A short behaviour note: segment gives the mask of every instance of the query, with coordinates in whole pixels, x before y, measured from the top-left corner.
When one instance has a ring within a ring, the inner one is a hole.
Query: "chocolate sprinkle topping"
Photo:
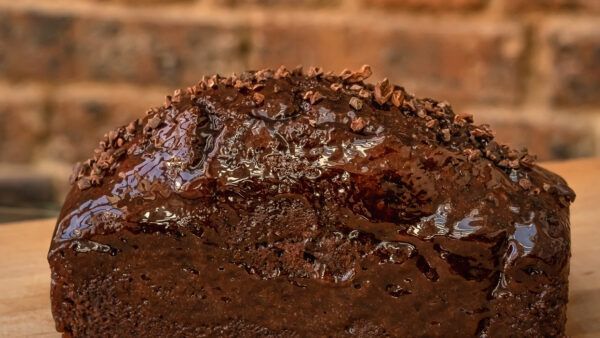
[[[177,89],[172,96],[167,96],[165,106],[149,109],[147,117],[107,133],[92,159],[75,166],[71,181],[83,190],[99,184],[106,175],[110,175],[119,164],[119,158],[127,152],[131,140],[142,132],[142,137],[148,140],[153,132],[170,116],[169,111],[175,109],[184,102],[202,102],[204,96],[233,87],[243,96],[250,96],[252,102],[260,107],[270,95],[294,94],[299,88],[306,88],[302,96],[312,106],[324,100],[336,101],[345,96],[350,107],[357,111],[362,111],[366,105],[390,106],[398,110],[398,114],[407,118],[415,115],[423,120],[423,128],[434,133],[428,142],[432,142],[436,139],[467,155],[470,162],[485,157],[506,170],[516,169],[522,166],[530,167],[534,165],[535,157],[527,154],[526,150],[514,151],[504,146],[500,146],[493,140],[494,135],[488,125],[473,125],[473,116],[464,114],[454,114],[447,103],[426,99],[419,99],[408,93],[401,87],[395,86],[385,79],[374,86],[363,81],[373,74],[370,66],[365,65],[358,71],[345,70],[338,76],[323,71],[321,67],[310,67],[306,75],[302,71],[302,66],[296,67],[291,73],[283,65],[275,71],[268,69],[246,72],[238,76],[234,74],[226,78],[216,75],[201,78],[198,84],[184,91]],[[368,126],[364,117],[354,117],[349,127],[355,132],[376,132],[376,126]],[[270,88],[271,94],[258,92]],[[235,95],[227,94],[231,100],[237,100]],[[137,129],[141,122],[145,124],[143,130]]]

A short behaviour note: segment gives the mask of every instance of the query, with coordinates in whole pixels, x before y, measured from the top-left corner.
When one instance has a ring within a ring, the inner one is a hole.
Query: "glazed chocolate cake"
[[[374,84],[364,82],[372,70],[366,65],[359,71],[345,71],[338,75],[323,72],[320,68],[247,72],[237,76],[204,78],[196,85],[168,96],[164,106],[148,110],[146,116],[106,134],[92,158],[75,166],[71,187],[54,232],[48,257],[52,273],[52,308],[57,330],[68,336],[232,336],[240,337],[453,336],[505,337],[562,336],[565,328],[570,249],[569,206],[576,196],[562,178],[534,164],[532,155],[497,144],[488,125],[475,125],[471,116],[455,114],[447,103],[417,98],[386,80]]]

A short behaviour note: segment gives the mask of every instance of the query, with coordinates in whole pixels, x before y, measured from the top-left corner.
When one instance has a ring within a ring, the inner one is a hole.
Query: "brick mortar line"
[[[577,25],[573,26],[568,24],[576,22],[576,17],[566,16],[561,16],[551,17],[537,13],[529,15],[520,19],[521,23],[528,33],[527,41],[526,45],[528,49],[525,54],[525,61],[527,64],[527,73],[524,77],[524,92],[522,106],[526,109],[534,110],[539,109],[550,111],[559,111],[564,110],[577,112],[580,111],[598,111],[600,108],[594,105],[572,106],[558,106],[553,104],[551,99],[552,93],[552,74],[553,70],[552,59],[552,51],[547,39],[549,33],[558,26],[568,26],[568,31],[588,32],[591,25],[600,29],[600,25],[597,19],[593,22],[587,20],[583,22],[584,27]],[[582,24],[578,20],[576,24]]]
[[[523,93],[521,97],[522,100],[521,105],[524,107],[529,107],[533,108],[543,106],[545,106],[545,103],[540,101],[540,89],[543,84],[539,78],[540,65],[537,61],[539,57],[539,43],[537,34],[539,29],[533,25],[527,20],[520,20],[524,30],[523,37],[524,41],[523,45],[524,49],[520,66],[523,73],[523,78],[521,84]]]
[[[101,92],[99,93],[110,92],[114,93],[123,92],[143,92],[142,96],[154,96],[161,93],[163,97],[172,93],[175,88],[151,85],[146,86],[123,82],[112,82],[108,83],[104,82],[84,81],[63,82],[58,84],[42,81],[24,81],[14,82],[0,77],[0,90],[2,93],[0,97],[9,100],[12,98],[20,98],[19,94],[23,93],[25,98],[28,98],[25,94],[31,91],[39,93],[42,98],[55,96],[57,93],[66,92]]]
[[[596,118],[600,118],[600,108],[587,107],[583,108],[562,108],[546,109],[543,107],[527,105],[521,105],[515,106],[503,105],[499,106],[497,105],[461,105],[460,108],[455,108],[450,101],[451,105],[457,113],[464,112],[474,113],[475,122],[477,123],[477,116],[480,115],[492,116],[497,115],[505,116],[509,118],[526,118],[524,119],[549,118],[551,117],[568,119],[569,118],[577,117],[577,119],[592,120]]]
[[[377,11],[368,11],[359,15],[355,12],[348,12],[334,15],[330,12],[311,12],[309,16],[299,16],[293,12],[284,10],[272,11],[220,11],[208,13],[201,11],[171,12],[162,8],[140,9],[125,7],[113,10],[118,7],[101,7],[96,4],[85,3],[85,9],[77,8],[82,6],[63,7],[56,4],[40,3],[29,5],[29,0],[25,0],[17,3],[0,0],[0,10],[29,11],[27,10],[44,11],[52,15],[63,15],[68,14],[94,18],[112,19],[155,20],[168,24],[179,24],[183,21],[190,23],[221,24],[226,28],[232,28],[246,26],[255,29],[268,24],[272,21],[281,24],[293,20],[294,24],[313,24],[325,27],[332,25],[345,26],[354,24],[365,28],[394,29],[402,28],[415,29],[420,29],[442,35],[448,34],[477,32],[481,34],[494,33],[494,29],[505,27],[519,28],[521,24],[517,21],[510,19],[495,20],[491,23],[483,18],[479,20],[467,20],[463,17],[455,16],[440,17],[435,15],[416,15],[406,12],[402,12],[391,15],[383,14]],[[253,35],[254,30],[247,33]],[[445,27],[450,29],[439,29]]]
[[[164,23],[193,23],[197,22],[208,23],[229,24],[242,22],[244,21],[239,19],[247,19],[248,12],[242,13],[242,16],[237,13],[226,11],[212,11],[209,13],[202,11],[194,11],[179,5],[172,5],[164,7],[138,7],[108,4],[101,4],[90,2],[65,2],[59,0],[51,3],[47,2],[39,2],[27,0],[23,0],[18,2],[12,2],[5,0],[0,0],[0,10],[31,11],[60,15],[71,14],[69,15],[109,19],[126,19],[131,18],[145,20],[159,20]]]
[[[558,108],[552,106],[550,99],[550,73],[552,69],[549,58],[551,53],[544,39],[543,28],[547,25],[548,21],[544,20],[535,24],[531,23],[530,30],[530,48],[528,60],[530,69],[525,84],[527,87],[528,95],[524,97],[527,99],[524,103],[526,107],[536,107],[550,109],[554,110]]]
[[[592,122],[593,135],[594,139],[594,153],[596,156],[600,155],[600,114],[598,114],[589,120]]]
[[[92,15],[96,17],[135,17],[149,19],[173,20],[177,22],[185,20],[221,23],[242,22],[272,16],[276,18],[294,16],[294,20],[303,20],[308,19],[301,14],[310,14],[310,18],[318,18],[328,21],[332,19],[339,20],[345,18],[370,17],[375,23],[382,20],[399,22],[407,19],[419,22],[437,24],[442,21],[465,23],[465,19],[474,24],[489,24],[491,18],[494,23],[519,22],[523,18],[537,13],[512,14],[505,11],[492,0],[486,8],[474,11],[436,11],[430,12],[379,8],[373,7],[367,8],[359,4],[351,6],[341,6],[317,8],[268,8],[251,6],[230,8],[225,6],[212,5],[206,2],[182,4],[154,5],[145,7],[120,4],[109,4],[90,1],[64,1],[42,2],[30,0],[22,0],[17,2],[9,0],[0,0],[0,9],[43,10],[58,14],[72,13]],[[551,11],[543,13],[545,18],[565,18],[597,20],[599,14],[583,12],[562,12]]]

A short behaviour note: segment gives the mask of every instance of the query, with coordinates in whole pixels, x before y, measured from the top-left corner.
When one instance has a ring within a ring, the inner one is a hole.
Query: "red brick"
[[[225,25],[215,22],[163,22],[159,20],[132,20],[123,21],[103,20],[93,20],[81,21],[77,28],[78,34],[76,53],[76,60],[80,76],[87,78],[110,81],[121,80],[139,83],[155,82],[175,86],[189,85],[197,82],[202,75],[215,72],[228,73],[234,70],[242,70],[246,67],[244,62],[247,43],[244,39],[244,28]]]
[[[40,87],[22,85],[14,86],[10,86],[6,84],[0,84],[0,91],[0,130],[0,162],[24,163],[32,161],[38,144],[42,142],[47,132],[47,127],[45,123],[45,108],[43,91]]]
[[[92,0],[102,3],[116,3],[130,5],[140,5],[144,6],[149,5],[157,5],[176,3],[180,3],[193,2],[196,0]],[[89,0],[73,0],[76,1],[91,1]]]
[[[583,118],[578,119],[567,113],[537,112],[526,114],[509,111],[502,109],[480,109],[478,111],[465,110],[474,115],[476,123],[488,123],[496,133],[496,140],[502,144],[507,144],[515,148],[526,147],[531,154],[537,155],[538,159],[542,161],[563,159],[579,157],[593,156],[597,154],[595,143],[595,131],[587,119]]]
[[[361,0],[364,6],[401,8],[427,10],[437,10],[460,9],[465,9],[467,10],[483,8],[488,2],[488,0]]]
[[[55,14],[51,15],[34,10],[22,10],[0,9],[0,74],[7,77],[16,79],[40,77],[49,80],[54,80],[58,78],[67,78],[73,75],[72,59],[73,53],[73,16],[69,14]]]
[[[159,9],[142,11],[121,8],[114,14],[102,11],[102,5],[83,11],[67,6],[57,8],[29,10],[17,7],[0,9],[0,76],[16,79],[26,78],[43,80],[48,82],[90,80],[110,82],[123,81],[145,85],[150,83],[165,84],[173,87],[194,84],[205,73],[229,73],[233,70],[240,71],[246,68],[247,40],[244,25],[235,19],[216,18],[208,13],[191,18],[179,19],[173,16],[162,16]]]
[[[251,64],[255,69],[263,66],[276,67],[281,64],[292,66],[299,64],[309,65],[318,64],[327,69],[339,71],[346,67],[356,69],[366,63],[373,65],[376,79],[386,76],[420,96],[431,96],[452,102],[503,103],[513,104],[520,99],[522,74],[523,40],[521,27],[513,24],[489,24],[483,27],[474,24],[452,21],[423,22],[408,19],[386,20],[349,18],[333,20],[326,16],[316,15],[312,18],[296,19],[270,17],[256,27]]]
[[[234,6],[253,6],[276,7],[328,7],[340,4],[341,0],[212,0],[212,3],[217,5]]]
[[[45,143],[43,155],[45,159],[60,162],[72,163],[89,158],[105,133],[119,126],[125,125],[136,118],[144,116],[148,108],[162,104],[167,91],[160,89],[151,90],[127,86],[113,86],[71,85],[57,89],[50,100],[49,132],[50,136]]]
[[[551,100],[558,105],[600,105],[600,22],[587,22],[577,21],[575,22],[565,22],[553,25],[547,32],[545,38],[550,54],[550,67],[548,67],[551,89]]]
[[[580,9],[600,11],[600,1],[596,0],[505,0],[505,5],[507,9],[511,11],[534,10],[576,10]]]

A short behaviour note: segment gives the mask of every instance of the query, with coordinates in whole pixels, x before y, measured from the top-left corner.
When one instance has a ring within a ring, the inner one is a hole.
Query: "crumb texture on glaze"
[[[535,165],[532,155],[497,144],[489,127],[475,125],[471,116],[455,114],[447,103],[417,98],[385,80],[373,85],[364,82],[372,73],[366,65],[361,70],[334,75],[319,68],[264,70],[225,77],[205,77],[196,85],[168,96],[163,107],[150,109],[144,117],[106,134],[92,158],[74,167],[73,186],[58,221],[49,254],[53,281],[53,310],[58,330],[84,336],[116,323],[133,333],[140,327],[155,327],[155,332],[214,335],[235,328],[242,335],[304,335],[323,331],[335,335],[469,335],[496,336],[509,329],[528,335],[558,335],[564,331],[570,246],[568,206],[576,196],[561,178]],[[178,311],[183,306],[191,309],[211,307],[224,316]],[[121,319],[119,314],[134,307],[141,314]],[[414,312],[409,322],[397,307]],[[320,314],[313,309],[335,308]]]

